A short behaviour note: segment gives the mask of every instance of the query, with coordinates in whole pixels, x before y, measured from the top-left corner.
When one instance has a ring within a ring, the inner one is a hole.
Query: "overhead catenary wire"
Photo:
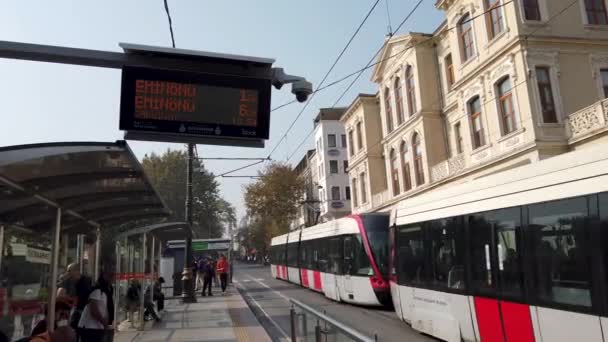
[[[351,36],[344,47],[338,55],[331,66],[317,86],[315,90],[308,98],[306,102],[296,117],[268,155],[269,159],[276,150],[277,150],[281,143],[287,136],[296,123],[321,87],[342,57],[346,51],[360,31],[363,26],[377,6],[380,0],[375,0],[373,4],[355,31]]]
[[[437,37],[431,37],[409,46],[403,50],[367,66],[336,81],[342,81],[346,78],[350,77],[359,72],[361,72],[390,59],[397,57],[403,54],[407,51],[411,49],[427,43],[435,39]],[[534,34],[561,15],[567,10],[577,3],[578,0],[574,0],[553,16],[547,19],[543,26],[537,28],[525,36],[524,39],[527,40],[530,36]],[[470,22],[484,16],[491,11],[505,6],[514,2],[514,0],[510,0],[503,3],[494,8],[485,11],[462,22],[461,24],[464,23]],[[299,148],[303,145],[314,130],[314,128],[307,134],[306,138],[301,141],[297,149],[292,152],[288,159],[288,162],[298,152]],[[444,30],[447,32],[458,28],[459,25],[447,28]],[[527,81],[525,80],[511,87],[514,89]],[[491,99],[495,101],[495,98]],[[487,105],[487,102],[483,103]],[[403,24],[403,20],[401,25]]]
[[[175,48],[176,46],[174,37],[174,33],[172,23],[172,18],[171,18],[169,9],[168,5],[167,0],[164,0],[164,5],[168,20],[170,33],[172,43],[172,47]]]

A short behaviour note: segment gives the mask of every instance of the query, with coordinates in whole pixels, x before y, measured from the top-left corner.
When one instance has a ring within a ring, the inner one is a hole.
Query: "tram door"
[[[468,216],[472,248],[472,284],[475,295],[473,300],[481,341],[530,342],[534,341],[534,335],[529,305],[518,303],[523,295],[522,259],[521,252],[522,239],[521,235],[520,208],[505,209]]]
[[[351,236],[346,236],[343,241],[344,253],[344,257],[343,282],[343,286],[345,294],[345,298],[354,299],[353,287],[352,280],[352,275],[354,271],[355,252],[354,245],[354,238]]]

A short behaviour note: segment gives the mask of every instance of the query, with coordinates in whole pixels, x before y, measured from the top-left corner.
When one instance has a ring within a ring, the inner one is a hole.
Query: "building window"
[[[343,134],[341,136],[341,147],[343,148],[347,148],[347,141],[346,136],[347,135]]]
[[[348,165],[348,160],[344,160],[343,163],[344,173],[348,173],[348,169],[349,163]]]
[[[337,147],[336,135],[334,134],[328,134],[328,146],[329,148],[333,148]]]
[[[500,0],[486,0],[486,19],[488,26],[489,35],[490,39],[494,38],[504,30],[503,15]]]
[[[325,200],[324,190],[322,189],[320,189],[319,191],[320,195],[319,193],[319,198],[321,202],[324,202]]]
[[[463,62],[468,61],[474,54],[474,43],[471,19],[470,15],[466,14],[461,20],[458,26],[459,30],[461,49],[462,58]]]
[[[608,24],[608,19],[604,0],[585,0],[585,6],[587,17],[588,24],[597,25],[604,25]]]
[[[549,71],[549,67],[542,67],[536,67],[536,73],[538,85],[543,121],[545,123],[558,123],[555,105]]]
[[[444,58],[446,77],[447,81],[448,89],[451,89],[452,85],[455,83],[455,79],[453,63],[451,54],[449,54]]]
[[[341,200],[340,199],[340,187],[336,186],[334,186],[331,188],[332,200],[337,201]]]
[[[459,122],[454,125],[454,134],[456,142],[456,148],[457,154],[459,154],[463,152],[463,141],[461,131],[461,126],[460,122]]]
[[[349,150],[349,155],[352,156],[353,156],[355,152],[355,148],[353,142],[353,132],[352,130],[348,132],[348,136]]]
[[[526,20],[535,21],[540,21],[541,19],[540,9],[538,0],[523,0],[524,13],[525,17]]]
[[[422,147],[419,134],[415,133],[412,140],[412,148],[414,155],[414,162],[415,174],[416,182],[417,186],[423,185],[425,181],[424,177],[424,173],[422,155]]]
[[[481,105],[479,96],[477,96],[469,101],[468,106],[469,114],[471,118],[472,137],[473,145],[473,149],[475,149],[485,145],[483,126],[482,122],[481,109]]]
[[[392,132],[393,128],[392,117],[391,100],[390,95],[390,90],[386,87],[384,96],[385,102],[385,108],[387,127],[387,131],[388,133]]]
[[[390,163],[393,186],[393,192],[394,196],[395,196],[399,195],[400,191],[399,180],[398,175],[399,171],[398,166],[398,158],[396,153],[394,149],[391,149],[390,154]]]
[[[417,110],[416,102],[415,87],[415,82],[411,66],[406,67],[406,87],[408,106],[409,116],[413,115]]]
[[[318,169],[319,174],[319,178],[323,178],[324,177],[323,170],[323,164],[319,164],[318,168],[319,170]]]
[[[398,76],[395,80],[394,84],[395,98],[397,114],[398,125],[402,124],[405,120],[403,109],[403,97],[402,90],[401,81],[399,77]]]
[[[351,200],[351,195],[350,188],[351,187],[347,186],[345,188],[345,199],[347,200]]]
[[[411,181],[410,168],[408,154],[408,148],[407,144],[404,140],[401,144],[400,148],[402,168],[402,174],[404,181],[404,189],[405,191],[409,191],[412,187]]]
[[[352,181],[352,197],[353,207],[358,207],[357,187],[357,178],[353,178]]]
[[[320,155],[321,155],[322,149],[321,142],[320,138],[318,141],[317,139],[317,154]]]
[[[608,69],[601,69],[600,71],[600,75],[601,79],[603,92],[604,98],[608,98]]]
[[[361,150],[363,147],[362,130],[362,126],[361,122],[357,122],[356,127],[357,145],[358,150]]]
[[[337,174],[338,172],[338,161],[336,160],[331,160],[329,161],[330,169],[330,173],[333,174]]]
[[[361,197],[361,201],[363,205],[364,204],[367,203],[366,180],[365,173],[361,173],[360,176]]]
[[[510,77],[506,77],[497,84],[497,87],[499,99],[499,105],[501,117],[503,128],[503,135],[508,134],[516,130],[515,116],[513,100],[512,95],[512,89]]]

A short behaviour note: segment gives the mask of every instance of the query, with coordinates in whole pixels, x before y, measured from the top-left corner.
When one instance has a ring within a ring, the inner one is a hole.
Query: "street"
[[[274,341],[290,338],[289,308],[290,309],[289,299],[295,299],[320,311],[326,310],[326,314],[372,338],[376,333],[379,341],[417,342],[422,341],[438,341],[433,338],[419,333],[410,328],[406,323],[400,321],[392,310],[379,308],[368,308],[334,302],[319,294],[290,283],[272,278],[269,266],[242,264],[236,263],[234,281],[256,315]]]

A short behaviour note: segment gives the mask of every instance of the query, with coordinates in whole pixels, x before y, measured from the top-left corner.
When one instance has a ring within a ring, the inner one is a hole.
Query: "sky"
[[[284,68],[286,73],[306,77],[316,87],[375,1],[371,0],[220,0],[168,0],[177,48],[272,58],[276,60],[273,66]],[[123,139],[124,133],[118,129],[120,94],[120,70],[0,59],[0,146],[63,141],[113,141]],[[0,40],[112,51],[122,51],[117,44],[121,42],[170,47],[171,41],[163,0],[48,1],[2,0],[0,15]],[[394,30],[418,1],[412,0],[381,0],[353,42],[327,80],[326,84],[362,68],[382,44],[388,32],[389,16]],[[314,126],[312,121],[320,108],[331,107],[349,83],[351,79],[318,92],[271,158],[284,162],[291,155],[290,163],[295,165],[314,144],[311,137],[299,150],[295,149]],[[271,113],[270,136],[264,149],[201,145],[197,146],[199,157],[266,157],[278,142],[304,105],[296,103]],[[434,8],[435,0],[425,0],[398,32],[432,32],[443,21],[443,13]],[[218,178],[223,197],[235,206],[239,217],[244,216],[243,186],[252,181],[247,178]],[[183,144],[128,141],[139,159],[153,152],[160,154],[167,149],[185,149]],[[370,80],[370,69],[355,84],[338,105],[348,106],[358,93],[376,93],[376,87]],[[216,174],[246,165],[243,161],[205,161],[205,166]],[[272,90],[272,107],[292,101],[291,86],[286,86],[279,90]],[[234,175],[255,175],[264,164],[238,172]]]

